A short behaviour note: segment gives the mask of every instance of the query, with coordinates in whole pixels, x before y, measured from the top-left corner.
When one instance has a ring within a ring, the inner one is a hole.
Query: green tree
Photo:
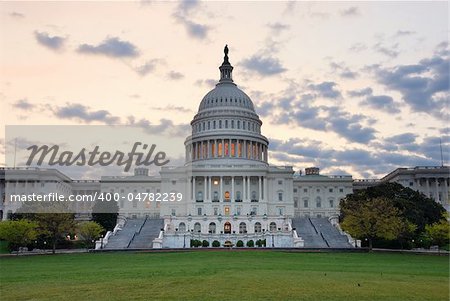
[[[52,246],[52,253],[55,254],[57,241],[63,238],[68,234],[74,231],[75,228],[74,215],[71,211],[71,203],[57,202],[27,202],[22,205],[14,216],[14,218],[25,218],[36,222],[38,226],[38,233],[45,239],[49,239]]]
[[[426,228],[426,233],[427,235],[430,239],[432,243],[441,247],[449,244],[450,240],[450,225],[447,219],[443,218],[438,222],[431,225],[427,225]]]
[[[94,205],[92,211],[92,220],[99,224],[103,227],[105,232],[108,231],[113,231],[114,227],[116,226],[119,208],[116,201],[103,201],[97,200]]]
[[[367,238],[369,243],[369,249],[372,249],[372,243],[374,238],[381,238],[389,240],[397,239],[405,227],[405,223],[407,223],[400,215],[400,211],[395,207],[385,198],[378,197],[359,204],[352,204],[352,206],[346,206],[345,199],[341,207],[344,218],[341,223],[342,229],[346,231],[351,235],[357,238],[362,239]]]
[[[0,239],[8,242],[8,248],[11,250],[16,250],[20,247],[25,246],[37,238],[38,234],[37,227],[38,227],[37,223],[28,220],[22,219],[23,220],[10,221],[6,221],[0,222]]]
[[[92,221],[87,221],[89,222],[85,222],[79,223],[77,228],[79,233],[85,241],[87,248],[92,247],[90,248],[94,247],[94,245],[93,241],[97,240],[100,236],[104,229],[102,226],[97,223]]]

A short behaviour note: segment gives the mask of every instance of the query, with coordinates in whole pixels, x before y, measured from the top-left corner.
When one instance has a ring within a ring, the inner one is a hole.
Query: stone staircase
[[[164,227],[164,223],[163,219],[153,219],[147,218],[142,227],[138,233],[136,233],[129,246],[129,248],[135,249],[142,248],[147,249],[152,247],[152,241],[159,236],[160,230]]]
[[[115,235],[110,237],[107,244],[104,247],[104,249],[127,249],[132,239],[135,234],[145,222],[145,219],[128,219],[122,229],[118,231]]]
[[[346,236],[340,234],[339,230],[332,225],[327,218],[310,218],[305,217],[301,218],[292,218],[292,227],[296,229],[297,233],[304,241],[304,248],[353,248],[348,242]]]

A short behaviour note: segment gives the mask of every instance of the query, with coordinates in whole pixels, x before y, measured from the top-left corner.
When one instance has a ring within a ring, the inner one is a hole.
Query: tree
[[[342,228],[356,238],[363,239],[367,238],[369,243],[369,249],[372,249],[372,241],[376,238],[381,238],[389,240],[397,239],[404,228],[406,222],[400,215],[400,211],[395,207],[385,198],[378,197],[358,204],[352,204],[352,206],[346,206],[345,199],[341,208],[344,218],[341,224]]]
[[[238,240],[236,244],[236,247],[244,247],[244,244],[242,240]]]
[[[202,243],[202,247],[209,247],[209,242],[207,240],[203,240]]]
[[[379,185],[360,190],[356,190],[353,194],[348,195],[341,204],[341,208],[344,206],[348,208],[378,197],[384,198],[390,201],[400,212],[401,216],[405,218],[414,225],[416,225],[415,236],[417,236],[425,230],[425,226],[439,221],[442,215],[446,212],[442,205],[427,197],[421,193],[413,190],[409,187],[405,187],[400,184],[387,182]],[[342,221],[345,215],[341,213],[340,220]]]
[[[432,243],[441,247],[449,244],[450,240],[450,225],[447,219],[443,218],[438,222],[431,225],[427,225],[426,227],[426,231],[427,235],[431,240]]]
[[[0,222],[0,239],[8,242],[8,246],[10,250],[18,250],[18,247],[25,246],[38,237],[38,233],[37,228],[38,227],[37,223],[28,220],[22,219],[23,220],[11,221],[6,221]]]
[[[106,201],[96,200],[92,210],[92,220],[97,223],[101,225],[104,229],[104,231],[113,231],[114,227],[116,226],[119,208],[116,201]]]
[[[249,240],[246,245],[247,245],[247,247],[253,248],[254,246],[254,241],[253,240]]]
[[[220,247],[220,242],[216,240],[214,240],[212,244],[213,247]]]
[[[52,253],[55,254],[56,246],[57,241],[75,229],[74,217],[74,213],[70,212],[71,209],[70,204],[66,204],[62,202],[48,202],[36,203],[27,202],[22,205],[15,216],[15,218],[25,218],[36,222],[38,226],[38,233],[44,237],[49,239],[52,245]]]
[[[97,240],[100,236],[104,229],[102,226],[95,222],[89,221],[87,222],[83,222],[78,225],[78,231],[85,241],[87,247],[94,247],[94,245],[93,241]]]

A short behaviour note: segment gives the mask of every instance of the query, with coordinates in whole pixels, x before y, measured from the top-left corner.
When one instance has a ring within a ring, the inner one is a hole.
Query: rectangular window
[[[305,192],[303,193],[305,193],[309,192],[308,191],[307,187],[306,189],[305,187],[303,191]]]
[[[343,188],[340,188],[339,191],[341,193],[343,193]]]
[[[284,193],[280,192],[278,194],[278,201],[283,201],[283,194]]]
[[[331,194],[333,192],[333,188],[330,188],[329,191]]]
[[[197,215],[201,216],[202,214],[202,209],[203,208],[199,207],[197,209]]]
[[[176,215],[176,209],[172,209],[171,211],[171,215],[174,216]]]
[[[297,193],[297,188],[294,188],[293,191],[295,193]]]
[[[214,207],[213,211],[214,209],[214,215],[217,216],[218,214],[218,208],[216,207]]]
[[[304,207],[307,208],[308,208],[308,200],[304,200]]]

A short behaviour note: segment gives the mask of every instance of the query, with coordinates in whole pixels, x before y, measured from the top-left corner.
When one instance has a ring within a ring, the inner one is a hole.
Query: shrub
[[[249,248],[254,247],[254,241],[253,240],[249,240],[247,243],[247,247],[251,247]]]
[[[256,246],[259,247],[261,247],[261,243],[262,245],[261,240],[262,239],[258,239],[256,242]]]
[[[216,240],[215,239],[212,243],[212,247],[220,247],[220,242]]]
[[[209,247],[209,242],[207,240],[203,240],[202,243],[202,247]]]
[[[239,247],[244,247],[244,244],[242,240],[238,240],[240,241],[237,241],[236,246]]]
[[[266,247],[266,239],[265,239],[261,241],[261,246]]]

